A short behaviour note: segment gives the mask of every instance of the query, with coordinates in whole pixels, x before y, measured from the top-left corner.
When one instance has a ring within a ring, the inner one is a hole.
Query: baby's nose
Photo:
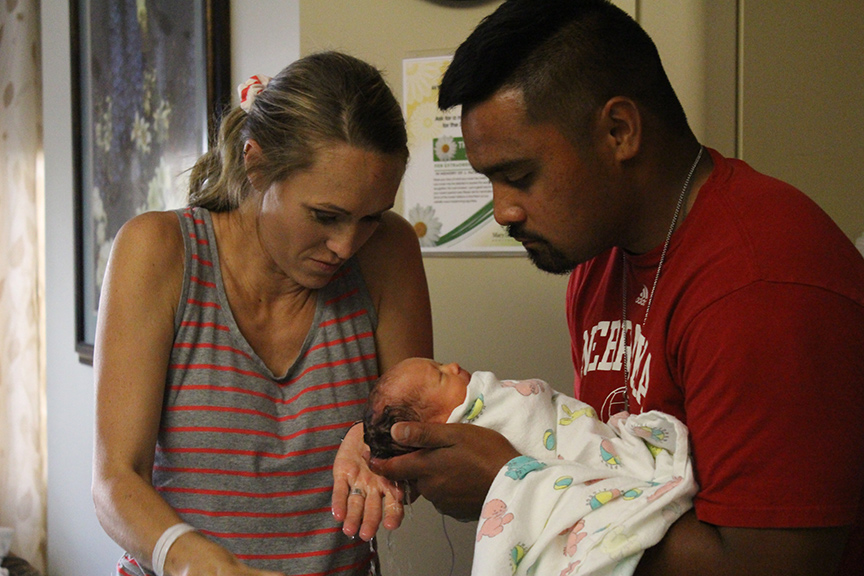
[[[456,362],[452,362],[452,363],[445,364],[442,368],[448,372],[455,374],[459,373],[461,370],[460,366]]]

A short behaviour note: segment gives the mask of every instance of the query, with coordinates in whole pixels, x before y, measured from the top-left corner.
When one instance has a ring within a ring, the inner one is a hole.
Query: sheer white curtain
[[[42,229],[41,102],[39,0],[5,0],[0,5],[0,525],[15,529],[12,552],[24,558],[40,569],[44,568],[45,531],[44,336],[43,320]]]

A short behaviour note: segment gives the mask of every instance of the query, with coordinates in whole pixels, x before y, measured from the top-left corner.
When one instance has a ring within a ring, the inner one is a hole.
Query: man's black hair
[[[606,0],[507,0],[495,12],[484,18],[467,39],[459,46],[439,88],[438,104],[442,110],[461,104],[464,111],[486,100],[502,88],[511,87],[522,91],[529,116],[534,120],[553,121],[578,133],[596,109],[614,96],[629,97],[662,119],[671,128],[689,130],[684,113],[663,69],[656,47],[645,31],[625,12]]]

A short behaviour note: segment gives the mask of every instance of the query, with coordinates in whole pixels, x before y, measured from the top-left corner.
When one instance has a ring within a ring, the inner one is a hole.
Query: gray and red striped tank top
[[[203,207],[177,210],[185,240],[186,269],[167,381],[153,473],[153,485],[184,520],[252,566],[293,575],[368,573],[372,556],[368,543],[346,537],[330,512],[333,461],[341,439],[353,422],[361,418],[370,385],[378,375],[374,333],[378,318],[355,259],[350,260],[326,287],[319,290],[314,322],[295,363],[283,378],[271,373],[239,332],[225,294],[210,214]],[[140,574],[142,569],[124,557],[121,573]]]

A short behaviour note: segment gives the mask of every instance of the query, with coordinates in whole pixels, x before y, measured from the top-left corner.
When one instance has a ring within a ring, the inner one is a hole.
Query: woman
[[[385,526],[395,528],[401,519],[401,492],[364,466],[361,419],[369,385],[379,373],[406,357],[432,355],[431,313],[418,242],[408,222],[390,211],[407,161],[406,131],[398,104],[377,70],[353,57],[325,52],[295,62],[270,81],[257,77],[244,90],[242,104],[224,117],[218,146],[203,156],[192,170],[188,209],[148,213],[128,221],[115,240],[101,296],[94,360],[97,403],[93,493],[98,516],[107,533],[128,552],[117,566],[119,574],[256,574],[368,573],[375,559],[368,544],[385,510]]]

